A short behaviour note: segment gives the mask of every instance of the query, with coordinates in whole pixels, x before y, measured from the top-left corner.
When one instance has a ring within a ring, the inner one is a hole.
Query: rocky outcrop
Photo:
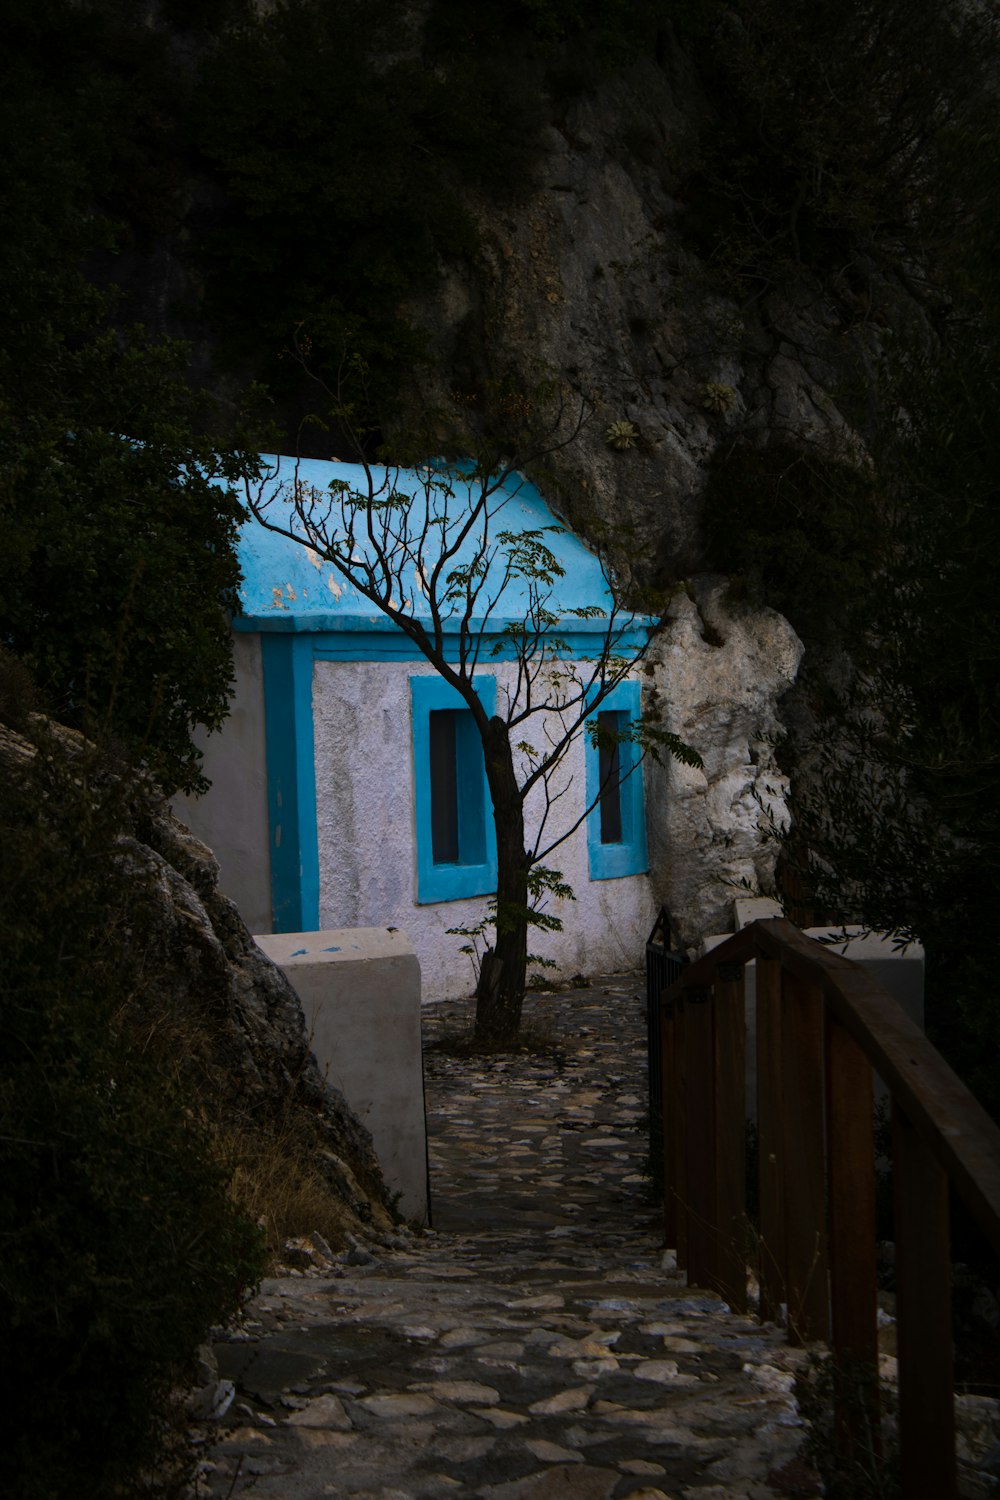
[[[368,1131],[352,1113],[341,1094],[324,1081],[308,1048],[300,1002],[285,977],[256,945],[233,903],[218,890],[218,865],[211,851],[178,822],[154,784],[122,772],[118,856],[134,880],[135,899],[128,911],[131,944],[141,946],[143,982],[132,1003],[148,1025],[174,1038],[173,1061],[206,1102],[206,1115],[216,1128],[228,1122],[287,1141],[289,1151],[307,1160],[343,1205],[345,1229],[387,1228],[391,1222],[381,1171]],[[26,735],[0,724],[0,774],[14,777],[31,765],[39,735],[47,752],[87,766],[87,774],[104,783],[116,774],[78,733],[37,720]]]
[[[593,411],[576,440],[545,460],[547,474],[534,476],[577,531],[617,548],[627,572],[674,595],[651,660],[656,697],[667,726],[702,753],[704,772],[672,763],[652,773],[648,809],[651,873],[687,943],[727,926],[732,896],[741,889],[771,891],[776,854],[774,827],[786,821],[787,780],[778,770],[774,747],[783,730],[779,701],[794,683],[803,649],[790,625],[770,610],[726,606],[724,580],[707,575],[703,533],[708,473],[715,454],[735,444],[781,443],[844,459],[856,456],[858,443],[836,401],[848,362],[866,358],[872,333],[802,270],[799,278],[740,305],[695,246],[684,188],[697,156],[699,134],[712,129],[711,110],[681,49],[674,46],[659,61],[647,58],[578,97],[544,131],[531,188],[519,205],[479,205],[479,261],[447,270],[439,289],[416,310],[434,354],[415,399],[443,402],[453,386],[476,385],[507,370],[549,372]]]
[[[704,568],[700,513],[708,463],[720,446],[772,436],[840,453],[851,437],[835,396],[849,358],[856,358],[869,334],[855,330],[845,339],[844,310],[802,270],[800,284],[784,284],[753,300],[740,299],[705,259],[684,194],[700,153],[699,137],[712,129],[711,109],[684,51],[673,45],[660,62],[648,57],[573,99],[541,133],[532,183],[520,202],[498,209],[493,203],[474,204],[482,246],[476,260],[444,269],[440,286],[413,311],[428,335],[432,355],[412,400],[444,405],[451,393],[515,370],[525,381],[548,374],[592,406],[592,417],[574,442],[546,460],[549,496],[555,479],[568,520],[584,534],[610,530],[647,580],[665,584]],[[625,440],[608,435],[616,423]]]
[[[675,597],[663,629],[654,642],[647,668],[646,708],[669,730],[698,751],[704,764],[700,770],[671,759],[647,771],[650,864],[658,899],[666,903],[682,941],[689,945],[708,933],[729,930],[733,896],[744,892],[771,892],[779,846],[774,833],[787,823],[788,781],[777,765],[774,746],[781,733],[777,701],[794,681],[803,647],[786,620],[772,610],[742,610],[727,601],[726,580],[704,576]]]
[[[711,99],[684,43],[666,26],[653,53],[616,72],[590,68],[586,87],[560,89],[537,46],[495,60],[508,79],[511,115],[520,111],[533,121],[524,179],[507,197],[461,191],[478,233],[477,249],[440,265],[437,284],[401,309],[426,336],[426,355],[401,395],[402,426],[415,412],[447,407],[454,393],[481,393],[510,372],[523,384],[554,377],[568,396],[560,438],[567,438],[574,413],[590,412],[580,433],[530,471],[544,493],[580,535],[611,542],[625,574],[669,592],[687,578],[697,599],[720,596],[702,575],[711,564],[704,538],[707,478],[713,458],[735,446],[774,442],[844,459],[860,447],[840,405],[847,374],[870,360],[878,340],[877,321],[841,275],[824,279],[789,258],[748,292],[720,270],[716,253],[725,234],[703,205],[705,161],[719,130],[719,101]],[[696,790],[697,777],[671,771],[670,794],[652,814],[653,846],[668,862],[654,872],[664,889],[684,886],[676,901],[693,936],[718,908],[709,892],[734,879],[765,883],[773,852],[755,833],[757,815],[735,785],[779,785],[770,750],[752,750],[779,730],[777,698],[788,686],[791,655],[782,647],[773,661],[762,644],[784,631],[767,611],[731,627],[746,645],[737,668],[732,631],[718,661],[697,627],[674,616],[665,638],[675,642],[656,668],[662,699],[675,705],[706,761],[710,792]],[[904,285],[889,287],[866,264],[861,279],[884,308],[908,300]],[[423,55],[419,34],[426,7],[408,10],[413,56]],[[699,682],[717,685],[724,699],[713,712],[700,696]],[[570,73],[577,60],[570,44],[564,58]]]
[[[308,1046],[300,1001],[284,975],[256,945],[233,902],[218,890],[218,861],[164,805],[153,805],[143,827],[145,842],[128,841],[128,857],[147,872],[159,918],[154,939],[158,949],[153,966],[161,1003],[211,1006],[215,1046],[210,1060],[222,1095],[243,1115],[279,1120],[293,1110],[312,1160],[353,1217],[366,1224],[388,1225],[387,1196],[369,1132],[352,1113],[342,1094],[323,1079]]]

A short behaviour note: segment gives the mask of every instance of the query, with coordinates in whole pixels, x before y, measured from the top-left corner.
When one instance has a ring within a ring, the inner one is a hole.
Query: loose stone
[[[439,1410],[438,1404],[429,1396],[421,1394],[401,1394],[382,1394],[364,1398],[359,1404],[375,1416],[389,1418],[404,1416],[427,1416]]]
[[[439,1381],[427,1383],[418,1383],[408,1388],[415,1391],[425,1391],[440,1399],[468,1403],[480,1402],[489,1405],[498,1403],[500,1399],[499,1392],[493,1387],[471,1381]]]
[[[587,1386],[580,1388],[564,1390],[551,1397],[533,1403],[529,1408],[530,1413],[537,1416],[545,1416],[580,1410],[586,1407],[594,1387]]]
[[[583,1462],[582,1456],[555,1443],[540,1439],[526,1439],[525,1446],[534,1457],[545,1463]]]
[[[309,1402],[306,1406],[292,1414],[287,1420],[289,1425],[317,1428],[329,1428],[341,1431],[350,1431],[352,1425],[341,1401],[336,1395],[326,1395]]]

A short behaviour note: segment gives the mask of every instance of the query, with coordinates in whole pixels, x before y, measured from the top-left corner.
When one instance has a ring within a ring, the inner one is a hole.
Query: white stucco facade
[[[570,728],[573,742],[546,784],[534,787],[525,807],[527,849],[572,889],[575,899],[547,896],[545,910],[564,923],[560,931],[530,930],[528,950],[552,962],[547,974],[562,978],[638,965],[655,915],[648,872],[643,772],[627,731],[640,715],[640,681],[620,679],[621,664],[643,650],[652,621],[618,610],[599,560],[563,526],[524,476],[510,474],[484,498],[475,478],[459,469],[367,470],[337,462],[267,459],[266,523],[248,518],[240,537],[242,615],[234,622],[236,683],[232,714],[221,734],[205,743],[205,768],[214,785],[207,797],[177,807],[219,858],[222,885],[258,934],[375,927],[405,932],[420,963],[424,1000],[469,994],[476,982],[467,937],[448,930],[482,923],[497,885],[496,844],[482,746],[468,702],[428,660],[407,625],[437,634],[444,662],[475,651],[474,688],[490,717],[508,719],[512,699],[530,677],[535,706],[570,701],[565,724],[553,707],[509,725],[521,782],[530,770],[524,741],[546,757]],[[599,711],[618,751],[596,750],[581,719]],[[318,548],[309,517],[336,516],[340,541]],[[593,811],[602,777],[611,789]],[[391,578],[385,598],[370,581]]]
[[[319,918],[321,926],[395,926],[406,932],[421,963],[425,1001],[465,995],[475,986],[471,959],[460,951],[466,939],[449,934],[448,928],[475,924],[487,909],[485,896],[422,904],[417,899],[417,839],[410,678],[434,674],[429,664],[416,662],[315,662],[313,688],[319,871]],[[656,915],[646,873],[603,879],[590,878],[586,824],[582,825],[544,861],[561,872],[576,897],[547,906],[564,924],[560,932],[530,934],[529,948],[556,963],[561,977],[634,967],[642,963],[645,939]],[[545,822],[545,843],[580,819],[587,808],[585,738],[581,730],[554,777],[551,790],[562,792]],[[515,666],[510,662],[486,666],[482,675],[494,677],[500,698],[515,684]],[[529,847],[545,808],[543,795],[531,795],[525,812]],[[543,746],[546,726],[544,720],[527,724],[519,737]]]

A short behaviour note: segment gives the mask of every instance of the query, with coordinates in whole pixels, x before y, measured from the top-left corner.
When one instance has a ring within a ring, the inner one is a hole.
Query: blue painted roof
[[[235,625],[243,631],[398,632],[398,627],[314,549],[270,531],[251,517],[242,524],[239,552],[244,581],[240,591],[243,613]],[[498,534],[545,531],[540,541],[554,553],[564,574],[554,580],[544,607],[560,618],[562,630],[604,631],[606,620],[581,621],[571,611],[596,604],[608,615],[613,601],[598,560],[574,534],[563,529],[533,484],[514,474],[490,500],[489,536],[495,550],[481,599],[497,591],[507,554]],[[398,470],[372,466],[374,485],[385,484],[377,500],[394,495],[393,508],[382,513],[388,524],[398,526],[404,507],[411,535],[423,526],[430,500],[432,521],[423,552],[424,575],[436,560],[433,540],[441,535],[440,516],[452,521],[468,514],[479,488],[453,469]],[[362,465],[267,456],[267,476],[260,491],[271,518],[301,534],[292,501],[295,482],[310,487],[318,505],[335,497],[334,517],[340,517],[339,485],[367,497],[369,477]],[[515,577],[503,587],[486,617],[475,616],[471,628],[477,632],[500,632],[525,618],[529,602],[527,580]],[[407,610],[422,620],[429,617],[425,587],[412,556],[404,564],[399,582]],[[375,557],[362,522],[357,529],[356,560]],[[479,524],[451,567],[469,562],[482,533]],[[460,614],[458,603],[451,607],[456,631]],[[628,623],[627,612],[616,624]]]

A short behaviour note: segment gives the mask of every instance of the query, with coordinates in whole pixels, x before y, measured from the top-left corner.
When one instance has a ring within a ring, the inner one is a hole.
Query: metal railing
[[[949,1182],[953,1184],[995,1250],[1000,1254],[1000,1131],[894,999],[858,966],[807,937],[784,918],[755,922],[692,965],[660,997],[666,1237],[690,1283],[715,1289],[737,1311],[747,1307],[747,1268],[752,1239],[764,1318],[776,1320],[785,1308],[790,1342],[825,1340],[833,1347],[836,1368],[877,1367],[876,1240],[876,1167],[873,1122],[873,1071],[887,1086],[892,1102],[901,1491],[907,1500],[952,1500],[956,1489],[949,1238]],[[759,1229],[751,1237],[745,1211],[746,1095],[744,964],[756,960]],[[878,1432],[876,1382],[861,1419],[842,1406],[838,1421],[845,1446],[862,1441],[861,1425]]]

